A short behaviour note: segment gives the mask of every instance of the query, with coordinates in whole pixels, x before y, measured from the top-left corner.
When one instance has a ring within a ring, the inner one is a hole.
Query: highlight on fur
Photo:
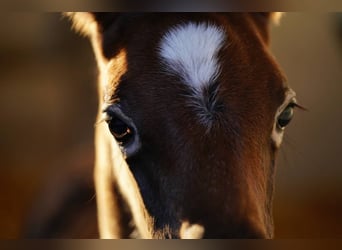
[[[95,31],[96,31],[97,24],[95,19],[93,15],[89,12],[64,12],[63,15],[64,16],[68,18],[72,21],[72,28],[76,31],[85,36],[89,36]]]
[[[183,222],[180,231],[180,238],[183,239],[202,239],[205,231],[204,227],[198,224],[191,224],[188,222]]]
[[[280,23],[281,18],[282,19],[285,14],[284,12],[272,12],[271,15],[272,22],[277,25],[281,24]]]

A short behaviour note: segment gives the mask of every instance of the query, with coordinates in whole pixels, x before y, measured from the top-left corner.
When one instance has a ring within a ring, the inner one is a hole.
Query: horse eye
[[[289,124],[293,117],[294,113],[294,104],[289,104],[282,112],[278,117],[277,122],[278,127],[281,129],[283,129]]]
[[[110,117],[107,121],[109,129],[111,133],[118,142],[122,145],[123,145],[129,142],[133,135],[133,130],[124,122],[118,118],[116,117]]]

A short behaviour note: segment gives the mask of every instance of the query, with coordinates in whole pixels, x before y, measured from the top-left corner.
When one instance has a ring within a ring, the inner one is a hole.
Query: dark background
[[[97,107],[96,92],[96,66],[90,43],[85,39],[70,31],[70,23],[57,13],[13,13],[0,16],[0,190],[0,238],[18,238],[23,237],[24,226],[34,206],[42,195],[48,196],[49,203],[43,206],[38,214],[45,216],[58,208],[58,196],[64,191],[73,189],[77,183],[90,183],[93,154],[93,129]],[[278,27],[272,27],[272,50],[288,77],[289,84],[296,90],[299,102],[310,111],[296,111],[295,119],[286,132],[285,139],[278,160],[276,190],[276,195],[274,204],[275,236],[281,238],[342,237],[342,168],[341,163],[342,119],[341,112],[342,96],[342,55],[341,14],[287,13]],[[94,197],[86,196],[83,201],[84,211],[88,209]],[[79,219],[77,229],[87,228],[90,222]],[[51,190],[57,192],[46,195]],[[78,236],[70,233],[71,237]]]

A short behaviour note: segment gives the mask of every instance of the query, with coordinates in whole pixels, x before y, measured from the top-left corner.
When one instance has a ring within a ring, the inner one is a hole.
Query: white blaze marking
[[[195,90],[200,91],[205,86],[216,80],[220,68],[218,63],[217,54],[221,48],[225,39],[224,31],[220,28],[212,24],[204,23],[190,23],[178,26],[170,30],[162,39],[160,46],[160,56],[162,57],[168,68],[173,73],[177,73],[183,80],[187,84]]]

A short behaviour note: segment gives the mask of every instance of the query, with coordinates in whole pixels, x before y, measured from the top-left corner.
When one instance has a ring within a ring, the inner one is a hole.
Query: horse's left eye
[[[106,121],[109,130],[120,147],[126,158],[127,157],[131,157],[140,150],[141,145],[137,128],[134,123],[132,119],[123,112],[119,104],[112,104],[102,111],[104,114],[103,121]]]
[[[280,129],[283,129],[289,124],[293,117],[294,113],[294,104],[289,104],[282,112],[278,117],[277,120],[277,124]]]
[[[131,128],[124,122],[118,118],[116,117],[110,117],[107,121],[109,128],[110,131],[114,137],[119,143],[123,145],[129,142],[129,141],[132,137],[133,132]]]

